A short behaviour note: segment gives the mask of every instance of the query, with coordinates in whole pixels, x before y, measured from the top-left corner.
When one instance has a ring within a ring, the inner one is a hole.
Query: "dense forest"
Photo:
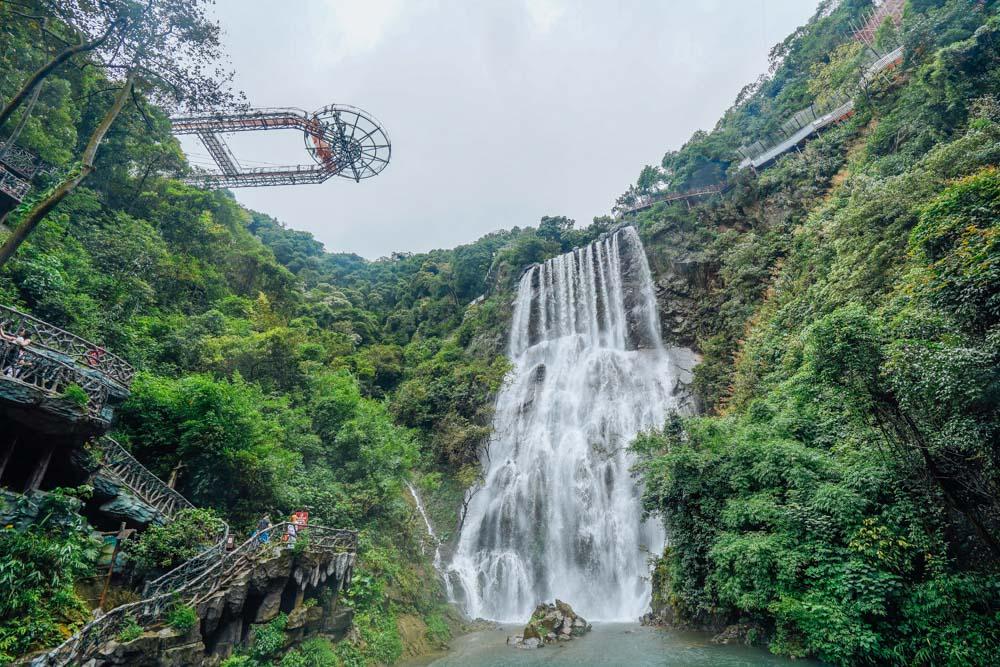
[[[830,82],[857,81],[857,67],[841,63],[855,57],[848,22],[866,3],[824,3],[813,20],[772,51],[773,71],[749,88],[711,133],[701,133],[642,176],[684,190],[706,171],[727,171],[732,189],[721,200],[694,207],[660,205],[637,220],[650,245],[680,242],[689,254],[714,267],[705,301],[692,314],[697,348],[705,355],[694,382],[708,414],[669,422],[662,431],[639,438],[646,508],[665,518],[672,542],[656,566],[657,603],[674,622],[698,626],[720,618],[741,619],[746,633],[778,654],[818,657],[833,664],[991,664],[1000,641],[1000,421],[998,198],[1000,145],[998,19],[992,2],[909,1],[893,39],[905,49],[900,70],[854,92],[855,115],[757,176],[731,168],[734,148],[805,105]]]
[[[663,621],[692,628],[739,622],[748,640],[790,657],[812,656],[834,664],[989,664],[1000,645],[1000,51],[1000,19],[991,0],[908,0],[901,24],[880,29],[879,40],[904,47],[904,61],[888,75],[857,88],[862,50],[852,38],[852,21],[872,4],[867,0],[825,0],[809,22],[773,49],[771,70],[741,92],[717,125],[644,170],[625,196],[727,183],[727,192],[692,205],[663,203],[624,220],[638,228],[656,271],[672,259],[698,265],[697,300],[684,313],[684,343],[703,355],[692,386],[702,413],[673,420],[635,442],[647,510],[665,521],[670,544],[654,565],[654,609]],[[162,570],[197,552],[186,531],[223,517],[245,535],[265,512],[278,517],[307,506],[318,523],[360,530],[359,566],[346,600],[355,610],[353,633],[333,646],[306,646],[283,657],[254,651],[229,659],[234,665],[391,664],[419,644],[440,645],[458,623],[436,581],[404,482],[419,486],[444,539],[450,538],[464,491],[480,476],[479,453],[489,438],[493,398],[509,367],[504,355],[513,289],[524,267],[592,241],[621,222],[601,216],[584,228],[558,215],[493,233],[458,248],[374,259],[327,251],[313,236],[239,205],[229,192],[199,190],[180,181],[188,166],[168,122],[170,72],[146,75],[123,101],[118,70],[102,66],[98,50],[74,54],[45,76],[36,95],[0,128],[51,166],[26,202],[7,217],[4,238],[69,176],[81,175],[89,140],[115,103],[124,102],[79,184],[49,210],[0,271],[0,301],[107,346],[141,370],[112,432],[136,457],[198,506],[173,529],[148,530],[128,553],[138,572]],[[88,613],[72,582],[93,570],[95,549],[85,523],[71,520],[0,532],[0,663],[61,641]],[[67,44],[85,40],[61,1],[0,0],[0,100],[8,101]],[[786,117],[834,89],[855,97],[854,116],[758,173],[738,169],[736,148],[776,132]],[[54,513],[87,488],[53,493]],[[177,11],[203,11],[201,0],[175,0]]]

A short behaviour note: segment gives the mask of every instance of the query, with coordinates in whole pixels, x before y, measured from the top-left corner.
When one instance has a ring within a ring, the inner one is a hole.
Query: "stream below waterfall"
[[[594,624],[593,632],[572,641],[535,649],[517,649],[506,645],[506,637],[520,630],[512,627],[474,632],[457,638],[452,642],[450,651],[446,655],[429,656],[403,663],[407,667],[506,667],[510,666],[583,667],[651,666],[664,667],[743,667],[782,666],[811,667],[820,663],[801,660],[794,661],[774,656],[762,649],[741,646],[711,644],[711,634],[669,631],[630,624]]]

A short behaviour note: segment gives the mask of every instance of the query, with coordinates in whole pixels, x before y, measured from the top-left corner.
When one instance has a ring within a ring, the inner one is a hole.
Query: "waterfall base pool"
[[[505,626],[499,630],[478,631],[456,638],[448,653],[403,663],[408,667],[497,667],[541,665],[547,667],[615,667],[624,666],[689,667],[739,667],[784,666],[808,667],[819,663],[800,660],[794,661],[774,656],[764,650],[742,646],[727,646],[712,644],[710,634],[679,632],[643,627],[633,624],[594,624],[593,631],[580,639],[536,649],[517,649],[506,645],[507,636],[517,633],[517,628]]]

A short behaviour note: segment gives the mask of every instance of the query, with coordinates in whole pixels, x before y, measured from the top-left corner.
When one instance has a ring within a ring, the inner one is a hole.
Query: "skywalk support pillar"
[[[12,457],[13,451],[16,444],[17,438],[15,437],[8,442],[0,451],[0,484],[2,484],[3,475],[7,465]]]
[[[54,449],[53,445],[48,445],[44,447],[42,455],[30,477],[25,487],[25,493],[27,493],[38,490],[44,478],[50,463]]]

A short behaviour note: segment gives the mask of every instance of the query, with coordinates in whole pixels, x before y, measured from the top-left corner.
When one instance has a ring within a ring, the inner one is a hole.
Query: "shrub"
[[[143,575],[167,571],[198,554],[217,540],[223,527],[223,523],[213,511],[204,509],[187,509],[178,513],[173,521],[164,526],[152,526],[142,534],[136,542],[129,543],[125,550],[126,557],[135,564],[136,571]]]
[[[84,408],[88,405],[90,400],[89,396],[84,389],[75,383],[70,383],[64,390],[61,395],[63,399],[71,402],[79,407]]]
[[[129,618],[127,622],[117,636],[117,641],[121,643],[127,643],[136,639],[143,634],[144,630],[134,619]]]
[[[424,620],[427,627],[426,635],[430,641],[439,644],[443,644],[451,638],[451,631],[447,623],[442,615],[438,613],[427,614]]]
[[[72,587],[75,580],[91,574],[99,547],[84,530],[82,519],[73,512],[76,500],[59,488],[44,499],[39,510],[40,521],[23,532],[9,528],[0,530],[0,612],[0,664],[7,664],[30,650],[50,647],[65,639],[67,630],[74,629],[88,619],[87,607]]]
[[[253,642],[248,653],[253,660],[266,662],[277,655],[283,647],[285,641],[284,630],[287,623],[287,617],[283,612],[266,625],[257,627]]]
[[[232,655],[221,663],[219,667],[256,667],[256,663],[247,655]]]
[[[333,648],[329,641],[318,638],[304,641],[301,646],[285,655],[279,663],[279,667],[336,667],[339,663]]]
[[[180,632],[185,633],[189,631],[198,621],[198,617],[195,611],[192,607],[185,605],[178,605],[171,610],[167,616],[167,624],[172,628]]]

